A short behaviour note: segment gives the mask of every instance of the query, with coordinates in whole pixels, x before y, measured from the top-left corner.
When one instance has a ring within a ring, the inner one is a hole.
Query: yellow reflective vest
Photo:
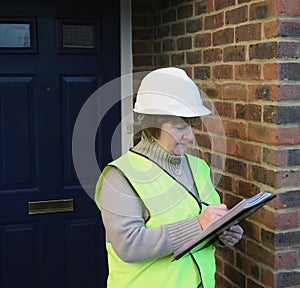
[[[99,178],[96,189],[95,201],[100,209],[99,199],[104,176],[110,167],[116,167],[121,170],[145,205],[150,213],[150,219],[145,223],[146,227],[158,227],[162,225],[175,222],[199,215],[201,209],[199,204],[195,197],[184,187],[171,176],[156,164],[145,157],[134,152],[130,151],[118,159],[106,166]],[[191,253],[177,260],[172,261],[172,255],[151,260],[132,263],[124,262],[115,252],[110,243],[106,243],[108,255],[109,271],[109,275],[107,285],[108,288],[140,288],[144,287],[175,288],[179,288],[186,287],[191,288],[198,287],[201,282],[204,288],[214,288],[216,267],[215,260],[215,249],[214,245],[209,245],[205,248],[201,250],[193,249]],[[202,160],[196,157],[186,154],[195,181],[195,185],[200,198],[211,203],[220,203],[220,198],[211,181],[209,166]]]

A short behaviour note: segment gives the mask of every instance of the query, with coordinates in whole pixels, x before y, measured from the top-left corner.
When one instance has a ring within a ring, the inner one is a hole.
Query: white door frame
[[[122,154],[126,153],[133,143],[133,114],[132,112],[133,104],[132,93],[133,95],[132,81],[132,77],[129,75],[132,75],[132,34],[131,11],[131,0],[120,0],[120,20],[121,54],[121,109],[121,152]]]

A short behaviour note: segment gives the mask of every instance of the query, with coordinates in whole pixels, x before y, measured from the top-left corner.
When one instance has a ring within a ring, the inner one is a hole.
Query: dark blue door
[[[104,243],[104,235],[99,213],[93,201],[83,190],[77,178],[72,162],[72,134],[75,121],[81,107],[93,92],[104,84],[119,76],[120,51],[119,12],[119,1],[111,0],[111,9],[103,6],[102,1],[59,1],[12,1],[0,1],[0,234],[0,288],[7,288],[51,288],[95,288],[105,287],[107,270]],[[101,139],[111,137],[104,132],[112,129],[120,121],[119,106],[115,105],[113,115],[100,126],[108,128],[99,133],[98,145],[99,165],[103,166],[111,157]]]

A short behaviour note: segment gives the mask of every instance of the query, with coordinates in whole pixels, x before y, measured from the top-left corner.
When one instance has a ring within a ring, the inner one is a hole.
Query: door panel
[[[106,287],[107,268],[103,225],[96,205],[83,189],[78,180],[73,166],[72,151],[72,137],[74,124],[81,107],[94,91],[109,81],[120,76],[120,60],[119,1],[112,0],[112,8],[102,7],[101,1],[86,1],[82,3],[71,1],[0,0],[0,72],[0,267],[0,288],[28,287],[33,288],[96,288]],[[101,168],[111,159],[110,144],[112,133],[120,121],[120,106],[118,102],[103,119],[96,141],[96,153]],[[99,107],[95,107],[95,113],[101,112],[101,105],[106,99],[99,99]],[[99,117],[91,114],[90,123]],[[25,25],[1,25],[8,22]],[[86,122],[87,130],[93,126]],[[2,39],[13,36],[6,42]],[[91,183],[95,183],[97,179],[91,179]]]
[[[39,249],[38,240],[38,229],[36,223],[29,223],[25,224],[20,224],[6,225],[2,227],[1,240],[1,267],[2,267],[0,276],[1,278],[1,287],[19,287],[20,283],[26,283],[26,287],[37,287],[38,267],[39,267],[38,262]],[[18,275],[16,277],[16,271],[18,271]]]
[[[26,188],[34,187],[36,176],[35,170],[34,139],[34,114],[32,109],[34,101],[34,81],[32,76],[13,77],[0,77],[0,106],[1,116],[0,123],[1,131],[0,154],[1,160],[0,181],[2,188],[15,189],[19,187]],[[23,121],[15,121],[16,116]],[[19,144],[17,149],[14,148]]]

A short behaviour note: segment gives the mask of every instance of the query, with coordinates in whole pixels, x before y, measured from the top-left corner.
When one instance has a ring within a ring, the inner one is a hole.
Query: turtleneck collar
[[[171,154],[163,149],[154,139],[149,140],[143,133],[140,141],[136,146],[132,148],[132,150],[142,154],[159,163],[162,163],[166,161],[174,165],[180,165],[182,161],[183,156],[181,155],[175,155]]]

